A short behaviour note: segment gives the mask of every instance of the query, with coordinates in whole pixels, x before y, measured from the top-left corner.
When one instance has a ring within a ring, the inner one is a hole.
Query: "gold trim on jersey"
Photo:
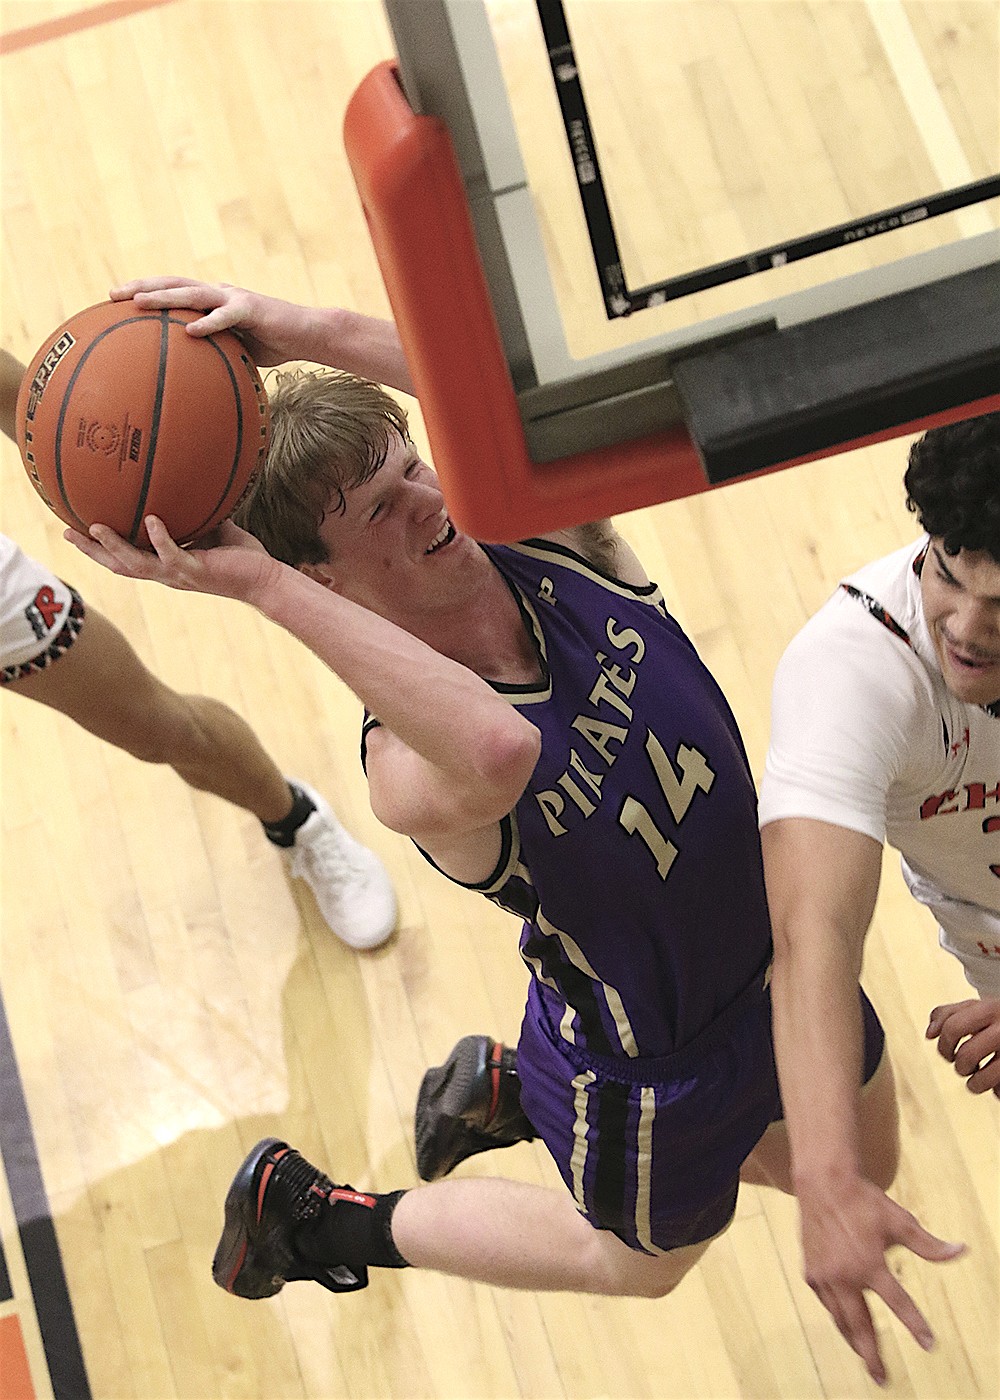
[[[620,995],[614,987],[602,980],[592,967],[580,947],[571,936],[556,927],[539,908],[535,922],[540,932],[558,940],[567,958],[574,966],[602,988],[608,1008],[614,1021],[621,1049],[628,1056],[637,1057],[639,1052],[631,1026]],[[564,1018],[560,1029],[565,1039],[575,1045],[570,1016]]]
[[[502,683],[492,683],[494,688],[512,703],[520,706],[544,702],[551,698],[552,690],[551,676],[544,633],[532,600],[518,582],[505,576],[507,583],[515,592],[523,614],[529,623],[543,673],[543,680],[535,686],[513,686]]]
[[[536,980],[552,989],[562,996],[563,994],[557,983],[552,979],[543,974],[540,960],[527,954],[522,953],[523,962],[531,969]],[[576,1011],[567,1004],[566,1013],[564,1017],[565,1023],[568,1019],[570,1034],[564,1036],[570,1043],[574,1043],[571,1023]]]
[[[632,585],[613,579],[565,546],[522,543],[506,546],[513,552],[522,554],[545,563],[553,563],[577,573],[599,585],[609,593],[653,606],[659,610],[663,605],[663,597],[659,586],[654,583],[648,586]]]
[[[495,896],[513,877],[520,877],[533,888],[530,873],[521,859],[521,846],[516,812],[516,808],[510,812],[505,820],[509,823],[509,848],[503,864],[496,867],[487,884],[475,884],[476,892],[489,896]]]

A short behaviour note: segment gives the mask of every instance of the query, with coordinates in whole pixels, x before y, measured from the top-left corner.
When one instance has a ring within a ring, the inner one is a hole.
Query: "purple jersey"
[[[486,550],[515,593],[538,654],[544,680],[535,686],[496,685],[542,733],[541,756],[529,785],[504,824],[504,848],[492,878],[473,887],[525,919],[520,951],[533,976],[532,993],[553,1030],[575,1047],[605,1056],[659,1057],[681,1049],[708,1027],[768,963],[771,945],[757,826],[755,790],[737,724],[722,693],[652,584],[638,589],[614,580],[565,547],[541,541]]]

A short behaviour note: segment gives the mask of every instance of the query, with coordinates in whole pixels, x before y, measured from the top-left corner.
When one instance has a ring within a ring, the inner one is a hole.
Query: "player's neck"
[[[442,654],[474,671],[485,679],[511,684],[527,684],[541,678],[541,670],[535,645],[527,630],[519,607],[505,580],[493,565],[476,580],[476,585],[455,602],[454,606],[439,610],[408,629]]]

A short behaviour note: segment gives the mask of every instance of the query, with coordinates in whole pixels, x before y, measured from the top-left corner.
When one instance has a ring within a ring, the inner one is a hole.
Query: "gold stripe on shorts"
[[[640,1091],[640,1110],[637,1131],[637,1167],[635,1225],[637,1241],[646,1249],[657,1254],[663,1252],[652,1243],[651,1222],[651,1187],[653,1160],[653,1125],[656,1111],[655,1090],[649,1086],[643,1086]]]
[[[596,1076],[592,1071],[586,1070],[577,1075],[572,1082],[575,1093],[575,1104],[576,1116],[573,1128],[574,1145],[570,1163],[573,1185],[573,1193],[576,1203],[581,1210],[586,1209],[585,1192],[585,1169],[589,1146],[587,1137],[588,1125],[587,1117],[588,1099],[587,1089],[589,1085],[595,1082]]]

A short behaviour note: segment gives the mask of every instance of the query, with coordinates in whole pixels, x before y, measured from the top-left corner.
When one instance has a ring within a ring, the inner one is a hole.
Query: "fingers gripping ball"
[[[227,331],[199,339],[188,335],[184,325],[201,313],[184,310],[142,310],[132,301],[97,304],[70,318],[47,339],[28,367],[17,402],[17,437],[25,467],[38,494],[61,520],[85,533],[92,523],[103,522],[132,543],[148,546],[143,520],[148,513],[158,515],[179,544],[199,537],[231,515],[263,460],[270,433],[269,402],[256,368],[238,337]]]

